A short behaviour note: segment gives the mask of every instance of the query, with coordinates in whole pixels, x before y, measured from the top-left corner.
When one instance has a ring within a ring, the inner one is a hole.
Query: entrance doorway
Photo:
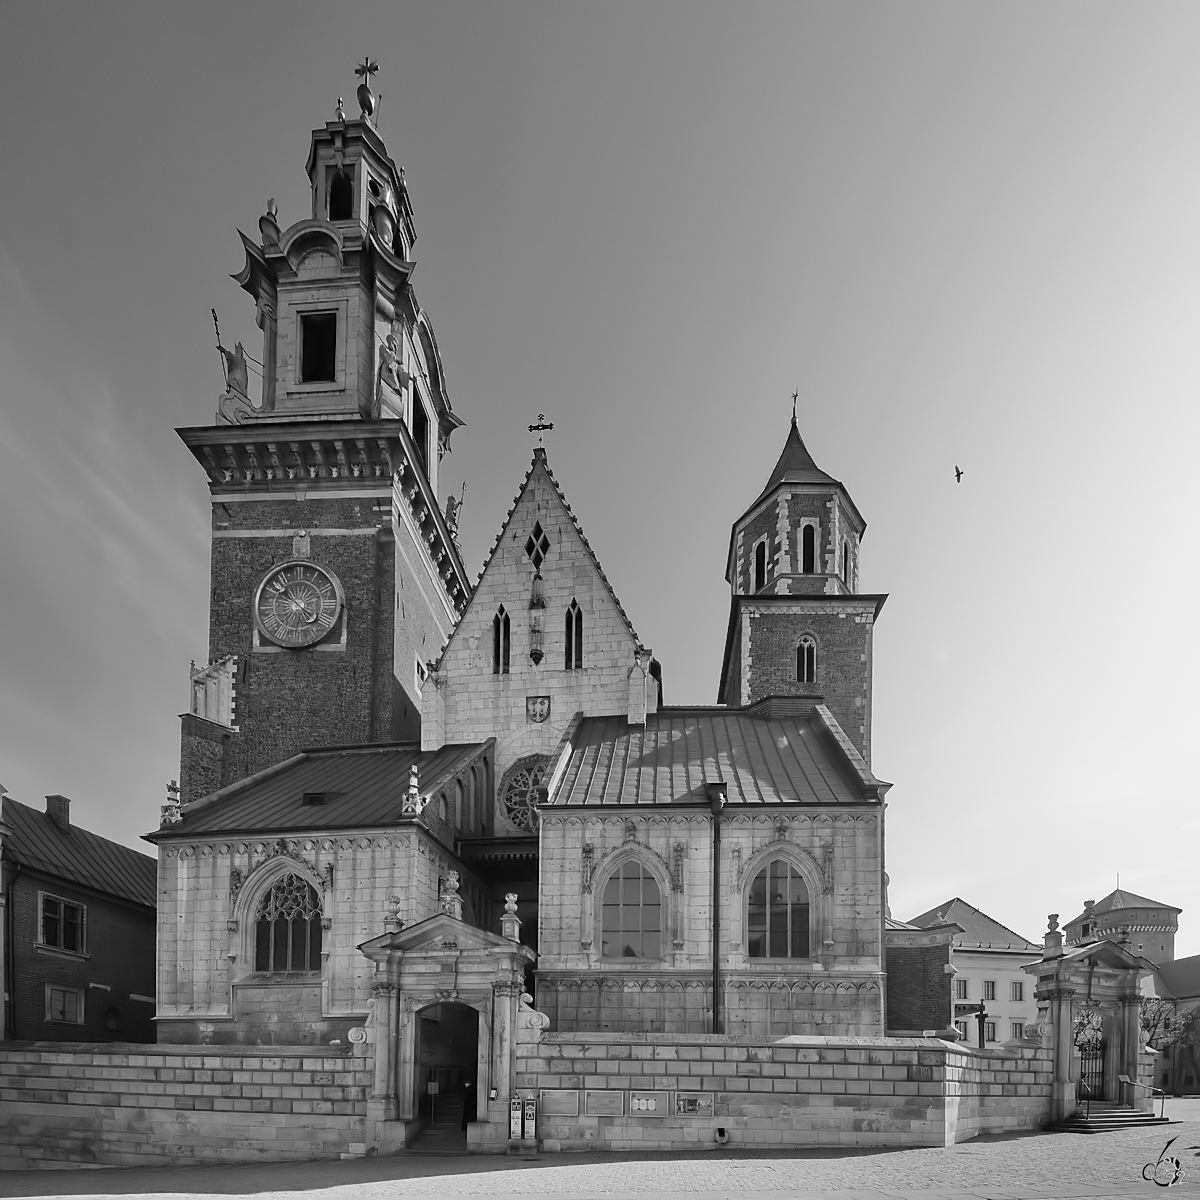
[[[462,1003],[440,1002],[417,1012],[414,1082],[416,1095],[414,1109],[425,1122],[424,1129],[410,1147],[433,1151],[463,1149],[466,1143],[466,1125],[478,1117],[477,1089],[479,1014],[476,1009]]]

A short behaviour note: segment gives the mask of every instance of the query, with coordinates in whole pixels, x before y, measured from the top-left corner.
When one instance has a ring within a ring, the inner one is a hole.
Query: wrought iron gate
[[[1100,1100],[1104,1098],[1104,1047],[1102,1042],[1089,1042],[1080,1046],[1081,1063],[1079,1100]]]

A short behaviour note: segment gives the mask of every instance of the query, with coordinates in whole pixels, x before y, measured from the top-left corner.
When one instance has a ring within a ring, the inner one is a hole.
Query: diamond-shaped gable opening
[[[539,522],[536,522],[532,532],[525,545],[525,550],[535,568],[539,570],[549,548],[550,543]]]

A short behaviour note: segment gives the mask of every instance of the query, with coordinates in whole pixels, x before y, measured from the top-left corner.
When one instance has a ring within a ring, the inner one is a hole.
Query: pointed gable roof
[[[474,604],[479,582],[485,577],[503,542],[523,498],[540,474],[550,484],[597,574],[616,608],[630,636],[640,645],[640,640],[624,608],[616,594],[569,503],[549,466],[544,447],[536,447],[530,467],[508,511],[480,572],[472,597],[437,659],[434,669],[440,669],[459,631],[464,625],[467,612]]]
[[[1014,950],[1040,954],[1042,947],[1026,939],[960,898],[956,897],[912,919],[909,923],[921,929],[948,923],[958,924],[963,932],[954,939],[955,948],[962,949]]]

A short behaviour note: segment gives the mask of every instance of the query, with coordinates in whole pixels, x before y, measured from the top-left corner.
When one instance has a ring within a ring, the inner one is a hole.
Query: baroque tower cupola
[[[859,595],[860,546],[866,525],[845,485],[819,467],[805,444],[794,413],[784,446],[763,490],[733,525],[725,573],[731,589],[731,613],[718,702],[744,706],[768,699],[794,697],[811,704],[824,703],[867,762],[870,758],[871,646],[874,620],[886,597]]]
[[[208,476],[213,515],[208,665],[193,669],[191,713],[185,714],[181,779],[184,803],[279,762],[303,747],[419,739],[426,669],[460,617],[472,590],[456,544],[457,504],[439,501],[438,467],[454,429],[464,424],[451,408],[437,342],[412,286],[413,213],[404,174],[390,156],[375,123],[377,104],[369,83],[378,66],[368,60],[359,67],[358,116],[350,117],[339,99],[334,119],[312,132],[306,166],[311,198],[309,214],[284,227],[274,199],[258,222],[259,239],[240,234],[245,265],[232,277],[253,299],[262,333],[261,390],[250,382],[249,354],[220,345],[226,383],[212,424],[178,431]]]

